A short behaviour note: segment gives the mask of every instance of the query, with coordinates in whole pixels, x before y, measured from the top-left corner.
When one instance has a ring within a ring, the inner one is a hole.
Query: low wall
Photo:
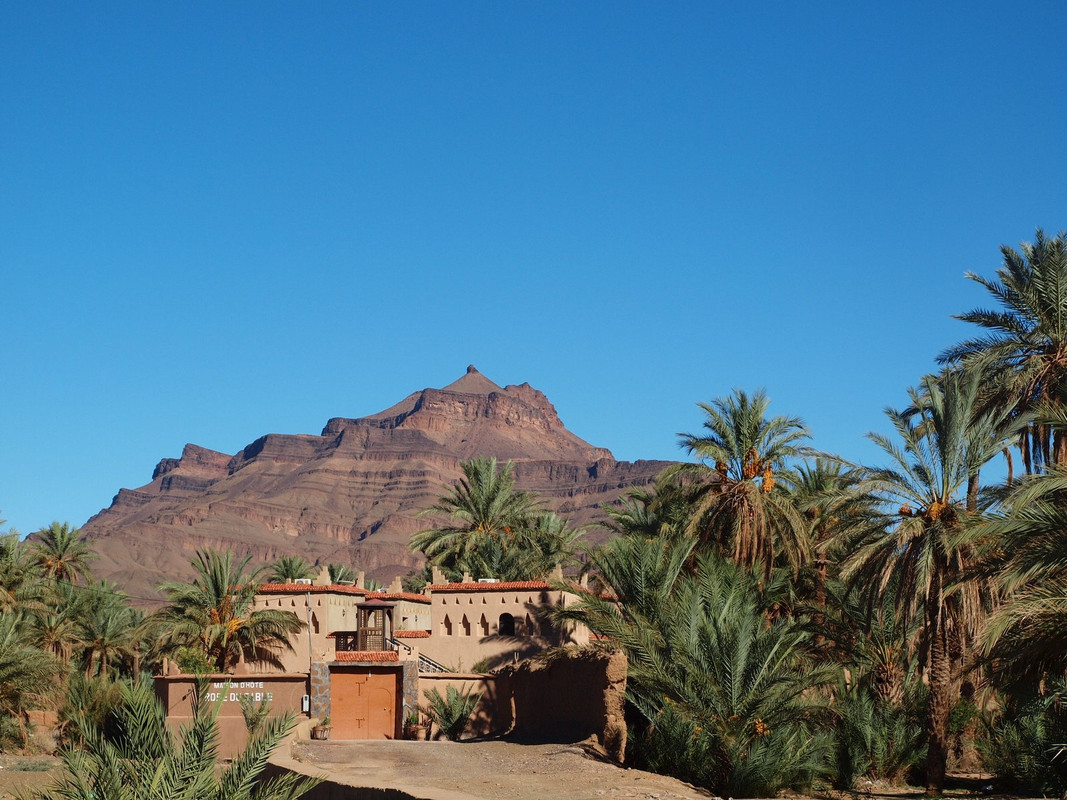
[[[257,675],[210,675],[201,677],[208,682],[207,702],[219,702],[218,726],[220,738],[219,754],[220,758],[230,758],[241,752],[247,742],[248,734],[238,698],[243,695],[250,696],[257,702],[263,699],[270,700],[271,716],[292,712],[296,714],[298,723],[308,720],[308,714],[302,712],[303,697],[309,693],[308,674],[261,674]],[[174,731],[192,719],[191,701],[195,693],[197,677],[189,675],[155,676],[156,694],[165,706],[168,724]]]
[[[531,742],[565,742],[584,741],[593,736],[609,757],[621,763],[625,753],[626,727],[624,714],[627,662],[624,654],[587,651],[563,651],[546,662],[531,661],[501,670],[497,676],[498,691],[511,697],[514,723],[508,735],[513,740]]]
[[[513,722],[511,697],[508,691],[501,693],[496,676],[473,673],[426,673],[418,675],[419,705],[423,708],[427,707],[426,692],[436,688],[444,697],[449,686],[454,686],[460,693],[470,689],[483,694],[474,712],[468,734],[477,737],[506,733],[512,726]]]
[[[425,692],[435,687],[444,695],[450,685],[461,691],[471,688],[484,694],[474,713],[469,734],[474,736],[505,735],[514,741],[570,743],[594,738],[609,757],[622,763],[626,740],[624,710],[627,663],[623,653],[564,650],[546,662],[529,661],[514,667],[507,667],[492,675],[448,673],[423,674],[419,676],[420,705],[426,707]]]

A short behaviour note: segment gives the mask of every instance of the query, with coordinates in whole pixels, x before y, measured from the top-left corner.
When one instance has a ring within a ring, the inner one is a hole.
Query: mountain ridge
[[[600,504],[614,502],[628,487],[646,485],[671,461],[619,462],[607,448],[594,447],[565,428],[549,398],[527,383],[500,387],[471,365],[463,376],[442,388],[419,389],[385,410],[364,417],[328,419],[320,434],[264,434],[231,456],[190,442],[178,458],[163,458],[155,465],[150,483],[135,489],[121,488],[110,505],[88,520],[82,529],[101,557],[93,573],[115,581],[132,594],[151,595],[160,581],[189,578],[195,550],[209,546],[267,562],[292,553],[322,563],[340,561],[384,580],[418,567],[423,559],[406,547],[411,535],[427,525],[416,517],[461,476],[460,462],[484,455],[513,461],[517,486],[539,493],[547,506],[578,525],[604,519]],[[607,533],[599,532],[591,538],[603,540]]]

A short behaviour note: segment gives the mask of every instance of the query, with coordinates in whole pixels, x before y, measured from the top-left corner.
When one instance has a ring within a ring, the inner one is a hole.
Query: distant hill
[[[81,529],[100,555],[93,574],[113,580],[132,594],[152,597],[159,582],[190,577],[189,563],[197,549],[209,546],[251,555],[257,563],[292,554],[323,563],[343,562],[382,580],[421,566],[421,557],[407,550],[410,536],[427,525],[416,517],[461,476],[460,461],[481,455],[514,460],[518,487],[538,492],[547,505],[577,525],[603,518],[601,504],[615,501],[626,488],[648,484],[670,461],[616,462],[609,450],[592,446],[567,430],[544,394],[525,383],[501,388],[471,366],[461,378],[443,388],[417,391],[390,408],[365,418],[331,418],[318,436],[267,434],[233,456],[188,444],[179,458],[162,459],[154,470],[151,482],[137,489],[121,489],[110,506],[91,518]]]

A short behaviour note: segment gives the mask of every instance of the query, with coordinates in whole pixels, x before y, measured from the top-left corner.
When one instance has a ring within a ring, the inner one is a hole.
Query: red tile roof
[[[544,590],[552,588],[547,581],[540,580],[532,581],[494,582],[481,582],[434,584],[427,587],[433,592],[466,592],[532,590]]]
[[[313,594],[332,593],[358,595],[364,595],[368,594],[367,590],[358,587],[334,584],[330,585],[316,585],[285,583],[267,583],[261,585],[257,591],[258,594],[305,594],[309,592]]]
[[[335,654],[335,661],[345,663],[387,663],[400,661],[399,660],[397,651],[340,651]]]
[[[402,639],[403,638],[429,638],[431,635],[430,631],[422,630],[397,630],[393,632],[394,638]]]
[[[377,591],[367,593],[368,599],[395,600],[404,600],[423,603],[430,603],[431,601],[427,595],[404,592],[393,592]]]

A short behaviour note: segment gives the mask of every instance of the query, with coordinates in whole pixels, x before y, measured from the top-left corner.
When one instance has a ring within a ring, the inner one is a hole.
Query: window
[[[500,615],[498,622],[498,634],[502,636],[515,636],[515,621],[513,615],[506,613]]]

